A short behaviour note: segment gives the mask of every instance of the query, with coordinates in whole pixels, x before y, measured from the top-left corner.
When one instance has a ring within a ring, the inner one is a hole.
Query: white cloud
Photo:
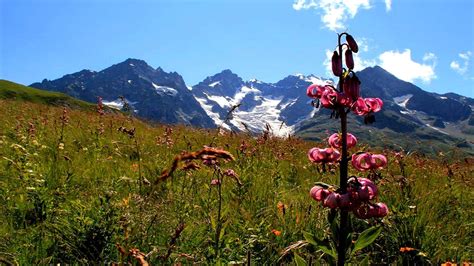
[[[385,0],[386,10],[387,12],[391,10],[391,6],[392,2],[391,0]]]
[[[423,63],[419,63],[414,61],[411,57],[411,50],[407,48],[404,52],[394,51],[387,51],[381,54],[378,58],[380,62],[380,66],[396,76],[401,79],[410,82],[412,82],[416,80],[420,80],[425,83],[428,83],[432,80],[437,78],[434,70],[436,66],[437,62],[437,57],[432,53],[428,53],[424,55],[423,59]]]
[[[465,75],[467,72],[469,67],[470,59],[472,55],[472,52],[470,51],[465,52],[467,53],[460,53],[459,56],[462,60],[463,61],[462,64],[457,61],[453,61],[450,63],[450,67],[455,71],[461,75]]]
[[[345,28],[344,23],[346,21],[350,18],[354,18],[357,13],[359,9],[371,9],[370,0],[295,0],[292,7],[296,10],[309,9],[318,9],[322,10],[322,14],[321,19],[325,26],[329,29],[334,31]]]
[[[430,52],[431,53],[426,53],[423,58],[422,60],[425,62],[429,61],[433,61],[434,66],[435,65],[437,61],[437,58],[435,54]]]

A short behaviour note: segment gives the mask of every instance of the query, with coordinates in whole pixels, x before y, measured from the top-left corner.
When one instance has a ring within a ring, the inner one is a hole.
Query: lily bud
[[[332,70],[334,75],[339,77],[340,76],[342,75],[342,67],[341,62],[342,64],[341,56],[338,55],[337,51],[334,51],[332,58]]]
[[[354,61],[352,51],[349,49],[348,48],[345,52],[345,57],[346,65],[349,69],[353,69],[354,67]]]
[[[357,101],[357,100],[360,96],[360,86],[361,82],[355,74],[352,74],[352,78],[349,74],[345,79],[343,85],[343,90],[346,95],[352,99],[352,101]]]
[[[359,52],[358,51],[358,46],[355,40],[351,35],[347,34],[346,35],[346,40],[351,50],[355,53]]]

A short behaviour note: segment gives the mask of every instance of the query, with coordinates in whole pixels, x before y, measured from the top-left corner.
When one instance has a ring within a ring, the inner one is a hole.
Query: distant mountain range
[[[164,123],[178,123],[209,128],[220,126],[230,130],[241,131],[260,132],[266,128],[281,136],[295,134],[309,139],[320,140],[328,136],[326,130],[337,130],[337,120],[328,120],[329,114],[326,110],[316,109],[310,105],[310,99],[305,95],[307,86],[313,83],[321,84],[333,81],[313,75],[290,75],[275,83],[268,83],[257,80],[245,81],[229,69],[214,75],[191,87],[186,85],[182,77],[176,72],[167,73],[160,68],[154,69],[144,61],[135,59],[128,59],[123,62],[98,72],[86,70],[64,76],[55,80],[46,80],[29,85],[35,88],[66,93],[71,96],[90,102],[96,102],[98,96],[103,98],[104,104],[120,109],[124,103],[118,97],[123,97],[137,115],[143,118]],[[364,69],[357,74],[362,82],[361,92],[364,97],[380,97],[384,102],[384,110],[376,114],[376,122],[367,128],[359,117],[352,124],[352,131],[390,147],[399,146],[408,150],[413,142],[435,142],[436,146],[444,149],[455,146],[472,152],[474,145],[474,99],[451,93],[441,95],[425,91],[410,83],[403,81],[378,66]],[[397,143],[389,144],[387,137],[398,139]],[[425,151],[431,151],[429,146]],[[382,130],[375,131],[374,127]]]

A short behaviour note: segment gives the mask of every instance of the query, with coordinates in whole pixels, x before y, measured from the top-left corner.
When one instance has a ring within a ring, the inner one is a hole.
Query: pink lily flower
[[[347,94],[343,93],[337,93],[336,98],[336,102],[340,105],[344,106],[349,107],[352,105],[352,100]]]
[[[309,86],[308,85],[307,92],[307,96],[311,98],[320,98],[322,93],[325,89],[324,86],[322,86],[317,84],[313,84]]]
[[[374,217],[385,217],[388,213],[388,208],[386,204],[384,203],[376,203],[374,207],[375,209]]]
[[[311,162],[318,163],[332,163],[337,161],[340,157],[340,152],[332,148],[327,148],[323,149],[317,148],[313,148],[308,151],[308,157]]]
[[[383,101],[379,98],[365,98],[364,100],[367,106],[369,107],[371,113],[372,112],[377,112],[381,110],[383,105]]]
[[[321,101],[321,104],[323,107],[331,109],[334,108],[337,102],[337,97],[338,93],[331,87],[329,86],[324,87],[326,88],[322,93],[320,101]]]
[[[357,115],[365,115],[369,113],[370,111],[370,109],[365,102],[365,101],[363,98],[359,97],[354,103],[352,106],[352,111]]]
[[[328,141],[330,146],[334,148],[340,149],[342,146],[341,135],[337,133],[335,133],[330,136]],[[347,148],[349,149],[353,147],[357,144],[357,138],[353,135],[349,133],[348,132],[346,140],[347,144]]]
[[[339,206],[340,194],[335,192],[333,192],[327,196],[323,202],[323,206],[326,207],[328,207],[332,209],[336,208]]]
[[[351,199],[348,193],[344,193],[346,194],[341,194],[339,200],[339,208],[344,209],[348,209],[352,208],[353,205],[356,204],[355,202],[351,201]]]
[[[387,165],[387,160],[385,156],[380,154],[362,153],[360,154],[354,154],[352,157],[352,163],[353,167],[360,171],[364,171],[377,169],[381,169]]]
[[[331,193],[330,191],[319,186],[314,186],[310,191],[310,195],[314,200],[318,201],[322,201]]]
[[[362,219],[367,219],[372,217],[375,212],[375,207],[369,204],[363,204],[354,209],[353,212],[356,217]]]

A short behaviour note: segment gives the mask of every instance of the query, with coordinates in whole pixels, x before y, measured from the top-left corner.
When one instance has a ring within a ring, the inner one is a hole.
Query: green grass
[[[21,85],[10,81],[4,80],[0,80],[0,99],[11,99],[19,101],[25,101],[43,104],[51,105],[64,106],[68,106],[74,108],[90,109],[95,107],[94,105],[74,98],[62,93],[45,91]]]
[[[338,169],[323,173],[305,157],[307,150],[314,146],[325,147],[326,143],[309,143],[296,138],[287,139],[231,133],[175,126],[151,125],[117,113],[101,115],[91,111],[67,109],[67,120],[63,114],[63,108],[44,104],[45,100],[24,101],[0,100],[0,218],[0,261],[23,265],[52,264],[86,264],[135,262],[128,251],[135,248],[148,255],[145,259],[153,265],[180,263],[189,264],[246,263],[249,256],[253,265],[291,263],[294,252],[281,256],[285,248],[303,239],[303,232],[309,232],[320,238],[327,234],[327,210],[309,197],[309,191],[315,182],[337,183]],[[351,220],[358,232],[379,223],[384,229],[374,244],[357,253],[352,262],[360,261],[367,253],[372,264],[404,263],[410,265],[418,262],[473,261],[474,207],[472,161],[453,161],[448,151],[434,160],[414,153],[397,159],[393,150],[370,149],[367,144],[357,149],[383,152],[389,159],[389,167],[381,172],[383,178],[379,181],[380,199],[390,207],[390,214],[382,220]],[[219,170],[234,169],[242,182],[241,187],[232,178],[223,177],[221,219],[217,221],[219,206],[219,189],[209,184],[216,177],[219,169],[206,166],[199,160],[194,161],[202,168],[192,171],[181,170],[183,162],[169,179],[159,181],[162,172],[170,168],[176,155],[199,150],[212,143],[235,156],[235,161],[220,161]],[[295,251],[307,261],[319,262],[322,253],[310,247],[303,247]],[[119,127],[137,130],[132,138]],[[401,247],[415,248],[410,252],[400,252]],[[216,248],[216,231],[220,231],[218,248]],[[351,168],[349,173],[363,175]],[[184,224],[184,230],[179,232],[179,224]]]

